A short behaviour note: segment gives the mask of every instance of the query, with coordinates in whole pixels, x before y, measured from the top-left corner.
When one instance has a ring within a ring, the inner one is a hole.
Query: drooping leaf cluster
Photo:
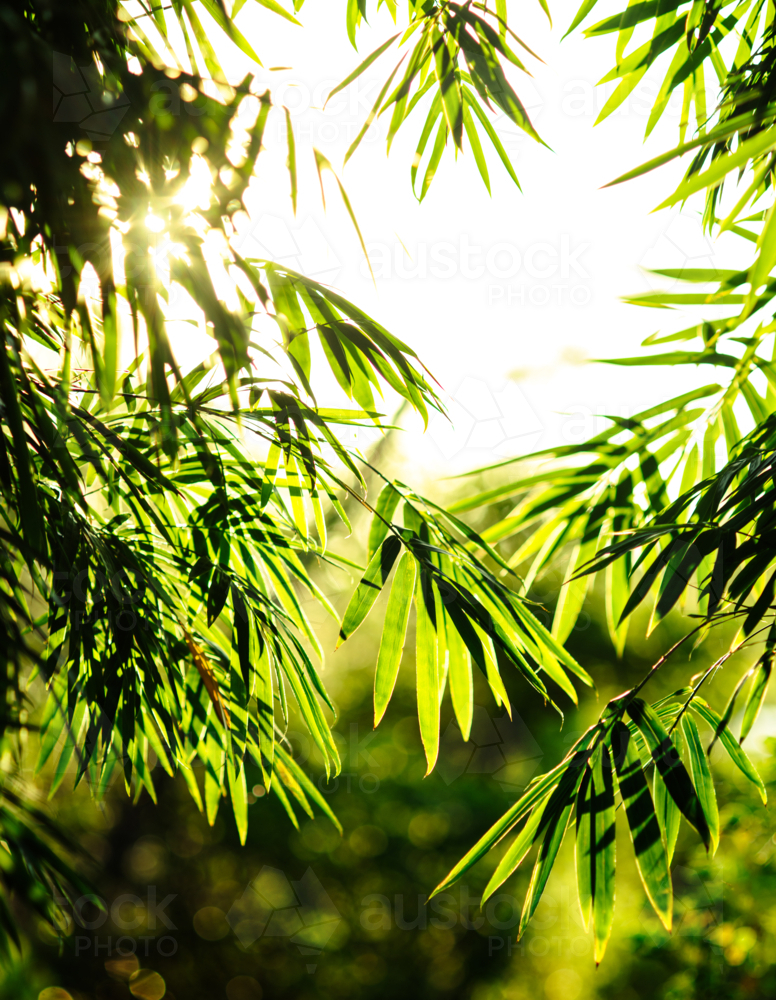
[[[708,755],[717,742],[764,798],[763,784],[741,745],[753,729],[766,695],[772,667],[775,617],[773,551],[769,541],[776,510],[773,482],[775,389],[773,296],[776,249],[772,172],[776,133],[773,128],[774,9],[756,0],[739,4],[637,3],[585,30],[588,37],[616,33],[616,66],[600,82],[617,83],[598,120],[614,112],[659,61],[662,82],[646,127],[651,133],[677,87],[684,93],[678,146],[612,182],[631,182],[681,156],[690,157],[686,178],[658,207],[671,208],[704,193],[703,225],[714,234],[730,231],[751,247],[751,264],[740,270],[685,268],[655,271],[675,288],[627,298],[635,305],[660,309],[662,318],[678,308],[693,317],[691,325],[647,337],[644,354],[606,361],[617,366],[711,365],[718,380],[628,417],[610,416],[611,427],[578,445],[555,447],[522,460],[506,483],[501,462],[501,482],[455,503],[454,513],[500,511],[480,533],[487,545],[509,545],[508,565],[522,574],[524,594],[543,571],[558,567],[564,581],[554,612],[552,633],[561,643],[570,635],[594,582],[601,579],[610,636],[621,656],[636,608],[650,604],[649,632],[669,614],[685,613],[685,633],[639,684],[608,704],[599,721],[556,769],[533,782],[518,803],[479,842],[439,888],[449,885],[524,820],[499,862],[486,896],[511,874],[534,845],[539,851],[525,902],[521,931],[535,908],[572,816],[576,817],[577,870],[582,914],[593,921],[597,961],[602,957],[611,927],[615,884],[614,817],[619,793],[647,896],[666,927],[671,921],[670,866],[682,814],[712,851],[721,833]],[[650,706],[639,693],[674,651],[692,641],[696,648],[715,628],[737,624],[730,648],[673,696]],[[720,671],[741,650],[753,651],[729,697],[717,711],[710,703]],[[574,19],[570,31],[586,20],[596,3],[587,0]],[[732,731],[737,710],[742,710],[738,738]],[[655,768],[651,792],[644,770]],[[693,106],[695,131],[688,134]]]
[[[355,80],[398,41],[397,48],[407,47],[384,83],[362,127],[347,152],[345,162],[353,155],[375,119],[390,114],[387,135],[388,152],[398,131],[418,105],[427,112],[412,161],[410,178],[415,191],[419,167],[425,162],[417,198],[422,202],[438,169],[449,138],[460,152],[467,142],[484,183],[490,193],[490,179],[479,130],[484,133],[512,180],[519,186],[517,175],[488,112],[503,116],[535,140],[542,142],[503,67],[508,63],[525,73],[529,72],[512,47],[515,42],[534,59],[536,55],[507,24],[506,2],[497,0],[495,11],[485,3],[424,0],[409,0],[409,26],[379,46],[331,92],[330,97]],[[348,30],[351,41],[356,45],[356,30],[366,13],[364,0],[348,0]],[[545,2],[539,1],[549,17]]]
[[[344,443],[343,428],[383,425],[382,394],[405,400],[424,419],[442,406],[427,372],[410,348],[337,292],[271,260],[244,257],[236,236],[272,115],[286,125],[288,178],[292,207],[298,196],[297,149],[290,116],[249,76],[230,82],[218,57],[215,29],[257,63],[259,57],[234,21],[243,3],[127,7],[115,2],[7,4],[0,13],[0,69],[6,141],[0,154],[0,400],[0,619],[3,631],[4,730],[7,740],[38,711],[40,771],[46,768],[51,795],[67,780],[86,781],[97,799],[118,776],[132,795],[155,794],[153,767],[180,774],[211,823],[227,797],[242,840],[248,825],[246,767],[256,768],[292,818],[316,806],[337,823],[318,787],[294,760],[284,734],[292,718],[307,727],[330,776],[341,766],[332,732],[335,710],[319,675],[323,651],[304,606],[309,599],[338,616],[314,578],[316,560],[359,575],[364,569],[331,549],[328,534],[334,518],[349,528],[347,497],[376,513],[369,564],[340,628],[343,639],[353,632],[397,563],[377,673],[378,716],[389,701],[414,603],[419,713],[430,768],[437,755],[440,704],[449,674],[455,710],[468,729],[472,711],[472,663],[484,672],[497,700],[508,701],[500,673],[509,662],[549,699],[554,685],[574,697],[569,675],[589,679],[493,568],[504,563],[461,521],[398,484],[389,484],[373,508],[367,496],[364,457]],[[410,88],[436,81],[460,148],[459,116],[470,132],[472,114],[493,132],[481,103],[521,111],[496,54],[514,62],[500,6],[495,33],[486,10],[412,5],[408,31],[423,39],[401,95],[389,99],[406,116]],[[0,877],[6,894],[17,891],[40,900],[80,884],[66,857],[24,830],[36,827],[20,799],[3,807],[0,828],[15,862]],[[213,354],[185,368],[175,356],[181,322],[213,338]],[[339,409],[317,405],[315,364],[325,365],[349,402]],[[468,80],[467,115],[453,102]],[[263,7],[295,21],[278,3],[260,0]],[[456,62],[463,52],[473,75],[463,78]],[[28,889],[12,874],[23,857]],[[332,164],[314,149],[318,175]],[[3,783],[0,801],[11,803],[10,782]],[[346,209],[356,221],[348,196],[337,178]],[[400,501],[404,524],[391,522]]]

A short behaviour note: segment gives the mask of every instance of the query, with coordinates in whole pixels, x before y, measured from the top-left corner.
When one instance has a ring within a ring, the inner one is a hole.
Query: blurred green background
[[[425,904],[430,891],[533,777],[556,763],[608,698],[632,684],[688,625],[678,612],[644,641],[645,621],[635,619],[623,658],[618,661],[605,629],[601,596],[593,591],[569,646],[597,681],[598,693],[585,693],[578,709],[569,704],[564,723],[506,667],[503,676],[512,701],[512,719],[491,700],[484,683],[476,689],[473,739],[464,744],[447,701],[443,704],[441,757],[434,773],[427,778],[415,715],[412,643],[408,641],[396,694],[380,729],[372,731],[372,678],[382,616],[380,603],[355,638],[328,659],[323,675],[340,713],[336,727],[344,769],[341,776],[328,784],[309,742],[292,718],[287,739],[343,823],[342,837],[327,818],[297,810],[296,830],[274,793],[267,796],[255,769],[247,846],[241,848],[226,800],[212,829],[195,807],[182,783],[155,769],[158,805],[145,794],[133,806],[117,779],[103,807],[94,806],[88,788],[63,781],[50,806],[95,863],[91,874],[107,912],[83,898],[75,912],[62,906],[61,934],[19,912],[25,935],[22,955],[0,974],[0,1000],[128,1000],[133,996],[154,1000],[301,1000],[327,998],[465,997],[474,1000],[669,1000],[776,996],[776,847],[771,812],[714,751],[723,836],[717,856],[708,858],[693,833],[683,826],[672,868],[676,897],[673,935],[661,930],[638,880],[627,832],[618,821],[615,931],[602,967],[594,968],[591,937],[581,923],[576,893],[572,836],[568,837],[535,917],[520,943],[515,933],[532,865],[524,864],[482,911],[477,901],[502,851],[498,848],[447,894]],[[710,663],[732,636],[713,637],[695,652],[689,669],[686,655],[662,669],[650,695],[668,694]],[[776,792],[772,708],[765,706],[749,749],[773,797]],[[32,733],[20,755],[7,750],[0,765],[30,783],[36,748]],[[740,655],[715,676],[706,697],[718,702],[728,695],[746,662]],[[319,582],[342,610],[354,581],[318,567]],[[536,582],[530,595],[551,611],[562,579],[552,571]],[[354,538],[334,542],[356,557],[366,528],[356,522]],[[333,649],[336,625],[318,618],[325,646]],[[454,500],[455,486],[436,485],[437,499]],[[50,775],[45,772],[34,781],[42,801]],[[489,517],[502,516],[509,509],[490,508]]]

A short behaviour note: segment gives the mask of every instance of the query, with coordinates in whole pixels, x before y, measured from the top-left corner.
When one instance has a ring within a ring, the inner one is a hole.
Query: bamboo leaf
[[[448,874],[445,878],[433,891],[430,898],[450,887],[468,870],[503,838],[515,825],[548,796],[557,785],[566,771],[571,768],[577,769],[584,768],[588,755],[587,746],[597,728],[593,727],[584,734],[560,764],[531,783],[525,793],[487,831]]]
[[[681,722],[682,730],[686,738],[692,778],[708,822],[711,840],[711,853],[715,855],[719,842],[719,816],[715,790],[707,755],[704,751],[696,725],[689,713],[685,713],[682,717]]]
[[[658,819],[665,842],[669,866],[672,862],[679,831],[681,818],[681,813],[673,798],[670,794],[657,768],[655,768],[653,776],[653,798]],[[674,738],[678,752],[681,753],[679,738],[681,734],[678,730]]]
[[[448,665],[450,692],[454,711],[464,742],[469,741],[473,715],[473,682],[471,656],[458,631],[446,615],[446,635],[449,667]]]
[[[354,81],[388,49],[399,36],[398,32],[382,44],[361,62],[358,67],[336,86],[330,92],[324,105],[324,109],[329,100],[336,94],[348,86]]]
[[[577,796],[576,811],[576,827],[575,860],[580,911],[585,929],[587,930],[592,912],[594,879],[594,861],[593,844],[595,838],[593,804],[594,791],[590,769],[586,768]]]
[[[506,879],[512,875],[530,850],[537,837],[547,803],[551,797],[551,793],[544,801],[535,806],[526,823],[515,838],[500,862],[483,892],[482,899],[484,903]]]
[[[691,703],[690,708],[712,727],[715,740],[719,739],[732,761],[745,777],[756,786],[764,805],[767,803],[767,794],[764,783],[745,752],[735,739],[729,726],[724,723],[720,715],[700,697],[695,697]]]
[[[766,695],[772,669],[773,655],[770,651],[762,657],[753,674],[749,693],[744,708],[739,743],[743,743],[744,739],[748,736],[760,712]]]
[[[369,613],[387,580],[396,559],[402,546],[399,537],[392,535],[381,543],[371,560],[346,609],[340,629],[337,648],[353,634]]]
[[[375,728],[382,719],[392,695],[398,673],[404,647],[412,599],[415,589],[417,562],[409,551],[402,554],[397,566],[389,597],[376,668],[374,687],[374,722]]]
[[[652,799],[633,736],[627,726],[618,721],[613,728],[611,740],[611,751],[617,775],[619,789],[624,805],[634,848],[637,866],[641,880],[651,904],[666,929],[670,931],[673,899],[666,850]]]
[[[390,483],[386,483],[379,494],[375,507],[375,511],[370,529],[368,544],[368,553],[367,558],[371,560],[376,550],[389,533],[393,516],[401,499],[401,493]]]
[[[289,174],[291,189],[291,197],[293,213],[296,215],[298,189],[297,176],[297,169],[295,140],[290,113],[287,108],[284,108],[286,123],[286,133],[288,154],[287,159],[287,167]]]
[[[438,662],[436,645],[437,641],[436,629],[438,624],[433,617],[434,601],[431,580],[424,571],[418,575],[415,592],[416,628],[416,679],[418,714],[421,737],[427,762],[426,776],[432,771],[438,757],[440,718]]]
[[[563,788],[564,797],[552,802],[553,814],[547,821],[546,828],[532,874],[521,915],[518,931],[518,939],[522,936],[539,903],[566,832],[574,803],[577,789],[585,771],[579,770],[576,784],[561,782],[558,792]],[[544,815],[549,811],[549,803]],[[551,799],[557,799],[554,794]]]
[[[633,698],[628,704],[628,713],[644,735],[659,775],[678,808],[685,817],[697,830],[707,849],[710,845],[710,835],[708,826],[703,810],[688,773],[675,746],[654,709],[639,698]]]
[[[255,0],[259,5],[279,15],[295,25],[301,27],[301,23],[287,11],[275,0]],[[245,1],[240,2],[238,6],[233,7],[232,17],[236,16],[236,13]]]
[[[593,826],[592,860],[593,876],[593,907],[594,955],[597,966],[602,960],[612,930],[615,896],[615,875],[616,853],[614,783],[612,763],[607,746],[603,745],[600,752],[593,759],[592,779],[593,791],[591,806]]]

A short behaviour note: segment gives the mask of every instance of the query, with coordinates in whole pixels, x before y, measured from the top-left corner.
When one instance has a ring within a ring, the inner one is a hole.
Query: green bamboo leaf
[[[359,64],[360,65],[335,87],[331,90],[324,105],[324,110],[329,100],[336,94],[345,88],[356,79],[392,45],[394,41],[398,38],[400,33],[397,33],[390,38],[376,49]]]
[[[445,611],[445,607],[439,587],[434,586],[434,604],[436,627],[436,644],[438,687],[438,699],[440,710],[447,684],[449,668],[447,641],[447,617]]]
[[[289,492],[294,523],[302,539],[306,542],[308,538],[308,531],[307,518],[304,501],[304,485],[303,478],[296,461],[292,454],[287,454],[286,459],[286,480],[285,485]]]
[[[367,559],[371,560],[375,552],[389,532],[392,519],[398,505],[402,498],[398,490],[390,483],[386,483],[379,494],[375,507],[375,511],[369,533]]]
[[[547,0],[539,0],[539,5],[540,5],[548,20],[550,27],[552,27],[552,19],[550,9]]]
[[[404,647],[412,599],[415,589],[417,562],[410,552],[406,551],[402,555],[397,566],[388,602],[378,657],[374,685],[374,722],[375,728],[382,719],[392,695],[398,673]]]
[[[634,849],[638,871],[649,900],[666,929],[670,931],[673,899],[667,856],[653,802],[633,737],[628,727],[621,722],[617,722],[613,728],[611,740],[611,752],[615,765],[620,793],[624,804]]]
[[[773,653],[769,650],[761,659],[753,673],[750,690],[744,708],[739,743],[742,743],[750,732],[758,716],[763,704],[767,691],[773,664]]]
[[[593,794],[591,803],[593,834],[591,865],[593,872],[593,904],[594,956],[597,965],[602,961],[611,932],[613,921],[615,897],[616,842],[613,768],[607,745],[602,745],[600,752],[594,757],[592,775]]]
[[[510,846],[483,892],[483,902],[515,871],[534,843],[542,839],[542,847],[534,870],[521,917],[521,925],[523,929],[540,898],[564,835],[577,791],[585,775],[586,752],[580,751],[568,756],[555,770],[559,779],[546,796],[537,802],[527,822]],[[543,782],[538,782],[536,788],[540,787]]]
[[[710,145],[720,140],[726,139],[735,134],[742,128],[752,123],[752,114],[744,114],[727,120],[724,124],[701,135],[696,139],[683,143],[671,150],[654,158],[609,182],[604,187],[613,186],[638,177],[657,168],[686,153],[697,148]]]
[[[708,821],[711,839],[711,852],[713,857],[720,841],[719,816],[715,790],[707,755],[704,751],[696,725],[689,713],[685,712],[681,719],[681,725],[687,744],[690,765],[693,781]]]
[[[481,651],[480,661],[478,663],[483,671],[498,706],[504,705],[511,718],[511,708],[509,698],[498,668],[498,659],[493,639],[478,625],[474,622],[473,627],[480,646],[469,647],[469,651],[475,660],[477,660],[477,652]],[[520,658],[516,658],[516,666],[520,666]],[[527,666],[523,662],[522,667]]]
[[[499,34],[502,39],[506,40],[507,30],[507,4],[506,0],[496,0],[496,13],[499,20]]]
[[[629,74],[622,79],[603,107],[594,124],[598,125],[616,110],[625,101],[640,82],[647,71],[648,67],[644,64],[636,71]]]
[[[568,768],[584,768],[588,755],[587,747],[598,727],[592,727],[587,730],[560,764],[545,774],[534,780],[519,800],[504,813],[486,832],[433,891],[430,898],[448,888],[459,880],[461,876],[489,851],[524,817],[548,796],[555,788]]]
[[[62,735],[62,730],[57,721],[62,717],[61,696],[54,685],[50,691],[40,722],[40,748],[33,772],[36,777],[46,763]],[[56,685],[56,678],[51,684]]]
[[[194,802],[200,813],[203,811],[204,807],[200,790],[194,771],[190,766],[179,761],[179,771]],[[109,778],[112,771],[107,766],[102,776],[106,786],[100,790],[100,797],[107,790]]]
[[[116,296],[114,291],[104,289],[103,318],[103,352],[102,377],[100,387],[102,402],[107,409],[111,406],[116,392],[116,381],[120,350],[119,328],[117,318]]]
[[[350,601],[343,617],[336,649],[348,639],[364,620],[373,606],[387,580],[396,559],[402,546],[398,536],[392,535],[383,541],[370,561],[364,574]]]
[[[513,610],[522,621],[525,631],[531,634],[539,647],[546,649],[548,653],[560,662],[568,671],[579,679],[587,686],[593,688],[595,687],[592,677],[556,639],[537,617],[531,614],[525,606],[518,602],[514,602],[512,606]]]
[[[566,579],[561,588],[552,623],[552,635],[561,643],[565,643],[572,631],[584,604],[591,578],[590,575],[576,576],[579,570],[595,555],[598,542],[597,535],[590,539],[579,543],[574,547],[566,569]],[[581,530],[583,534],[587,528],[585,524]]]
[[[457,148],[462,150],[463,114],[463,102],[460,79],[457,77],[455,59],[450,47],[451,43],[435,28],[431,35],[434,54],[434,68],[442,100],[442,106],[449,131]]]
[[[750,160],[760,156],[776,147],[776,136],[771,129],[764,129],[753,137],[742,142],[734,152],[724,153],[713,160],[711,166],[705,171],[699,174],[695,174],[681,183],[670,197],[666,199],[657,207],[656,211],[686,200],[693,193],[719,185],[730,172],[746,166]],[[707,143],[711,136],[707,136]]]
[[[747,303],[747,307],[744,311],[745,315],[751,312],[757,300],[758,293],[768,281],[776,261],[776,214],[772,205],[767,214],[765,223],[757,243],[757,258],[749,270],[750,291]]]
[[[297,181],[297,169],[295,140],[290,113],[287,108],[284,108],[286,123],[286,133],[288,154],[287,159],[287,167],[289,174],[291,189],[291,196],[293,213],[296,215],[298,186]]]
[[[592,806],[594,791],[591,771],[587,766],[577,795],[576,816],[575,862],[580,910],[584,926],[587,931],[592,912],[594,877],[593,859],[594,825],[594,817]]]
[[[347,0],[346,17],[346,24],[348,37],[353,47],[357,49],[356,42],[356,30],[362,19],[361,4],[358,0]]]
[[[220,569],[216,568],[213,574],[208,588],[207,603],[207,615],[208,627],[210,627],[219,616],[223,608],[230,589],[230,580],[228,575]]]
[[[380,112],[386,94],[395,76],[406,56],[402,56],[400,62],[396,65],[384,84],[376,99],[372,108],[367,116],[361,129],[349,147],[345,155],[343,162],[343,168],[356,150],[374,120]]]
[[[546,828],[532,874],[521,915],[518,931],[518,939],[522,936],[539,903],[566,832],[578,787],[584,775],[584,769],[578,769],[576,783],[564,782],[559,785],[558,792],[563,788],[564,795],[552,803],[553,813],[546,823]]]
[[[286,771],[296,782],[301,793],[314,802],[331,821],[339,833],[343,834],[342,826],[323,795],[289,753],[283,747],[278,747],[278,754],[284,765]]]
[[[564,34],[563,38],[570,34],[589,14],[596,4],[598,0],[584,0],[584,1],[577,12],[571,24]]]
[[[764,805],[767,803],[767,793],[763,782],[748,756],[733,735],[729,725],[725,725],[719,714],[700,697],[695,697],[690,705],[691,709],[708,723],[714,732],[714,740],[719,739],[732,761],[745,777],[756,786]]]
[[[270,447],[267,459],[264,468],[260,504],[262,508],[266,506],[272,495],[274,485],[282,458],[282,452],[278,443],[273,441]]]
[[[310,492],[310,499],[313,507],[314,517],[320,543],[320,550],[321,554],[326,553],[328,536],[325,514],[322,507],[321,498],[318,489],[314,487]]]
[[[629,593],[629,582],[627,564],[625,559],[618,559],[608,565],[604,574],[606,622],[610,637],[618,657],[621,658],[625,647],[630,618],[620,624],[622,615]]]
[[[679,831],[681,818],[681,813],[673,798],[668,791],[657,768],[655,768],[653,776],[653,796],[656,812],[666,846],[669,866],[672,862]],[[674,739],[678,751],[681,755],[680,737],[681,733],[677,729]],[[697,791],[700,799],[700,790]]]
[[[482,901],[485,902],[506,879],[510,877],[519,866],[537,839],[546,806],[552,796],[551,792],[545,799],[534,807],[526,823],[513,841],[491,877],[483,892]]]
[[[448,656],[448,669],[451,698],[455,715],[464,741],[469,741],[473,715],[473,682],[471,658],[466,646],[454,625],[446,614],[446,636]]]
[[[205,773],[205,807],[207,819],[210,826],[213,826],[215,822],[222,795],[221,783],[216,777],[212,769],[206,762]]]
[[[259,5],[281,16],[296,26],[302,26],[300,22],[287,11],[275,0],[255,0]],[[237,0],[232,10],[232,18],[234,18],[239,10],[247,0]]]
[[[441,161],[445,146],[448,132],[448,127],[445,119],[441,116],[437,131],[433,148],[426,169],[422,183],[418,200],[422,202],[428,191]]]
[[[235,763],[230,761],[227,767],[229,778],[230,796],[236,824],[241,845],[245,845],[248,829],[248,813],[247,788],[244,763],[240,762],[239,767],[235,770]]]
[[[495,129],[469,88],[463,87],[464,100],[469,109],[478,119],[503,165],[516,186],[521,190],[520,185],[509,156],[504,147]]]
[[[432,618],[434,606],[433,586],[428,575],[423,570],[417,578],[415,594],[416,626],[416,679],[418,714],[421,738],[427,762],[426,776],[432,771],[437,759],[439,746],[440,712],[436,629],[440,625]]]
[[[15,457],[15,468],[18,486],[19,500],[18,509],[25,540],[35,553],[40,553],[45,544],[45,535],[33,477],[32,466],[21,410],[17,394],[16,379],[12,377],[8,359],[9,349],[4,338],[0,345],[0,392],[5,410],[4,418],[11,432]]]
[[[464,128],[472,150],[478,170],[489,194],[491,194],[491,190],[489,174],[485,157],[483,151],[479,136],[468,105],[465,104],[463,108],[463,120]]]
[[[484,37],[480,37],[477,44],[466,32],[460,32],[459,41],[473,81],[479,91],[483,92],[495,102],[511,121],[542,145],[545,145],[535,130],[523,105],[518,96],[508,81],[494,51]]]
[[[267,791],[271,790],[271,781],[274,769],[275,742],[274,737],[274,712],[273,667],[269,644],[263,641],[259,644],[259,635],[255,631],[252,636],[252,661],[257,663],[255,695],[258,715],[259,757],[258,761]]]
[[[272,790],[280,801],[289,819],[296,830],[299,831],[299,823],[292,806],[284,789],[278,772],[278,779],[272,782]]]
[[[371,266],[362,234],[349,198],[345,188],[332,166],[327,157],[318,150],[313,148],[315,163],[321,188],[322,198],[325,206],[325,200],[322,174],[324,169],[329,170],[336,180],[342,200],[358,238],[363,253],[371,272]]]
[[[628,705],[628,713],[644,735],[659,775],[678,808],[692,826],[696,828],[708,851],[710,844],[710,833],[703,810],[688,773],[675,746],[654,709],[640,698],[633,698]]]
[[[438,92],[434,97],[430,107],[420,134],[413,159],[410,171],[410,178],[413,190],[415,190],[417,172],[421,164],[424,153],[435,124],[443,115],[440,96]]]

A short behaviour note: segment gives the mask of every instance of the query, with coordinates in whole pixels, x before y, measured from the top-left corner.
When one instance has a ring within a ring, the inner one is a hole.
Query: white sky
[[[412,430],[407,441],[408,454],[428,473],[457,471],[552,444],[580,440],[596,429],[595,413],[630,413],[696,385],[715,381],[713,369],[629,369],[579,364],[585,358],[638,354],[640,340],[659,329],[669,332],[691,324],[688,316],[625,305],[618,296],[671,285],[671,281],[646,276],[642,267],[725,266],[746,260],[733,236],[712,244],[700,229],[699,203],[679,211],[650,212],[681,180],[686,159],[624,185],[602,191],[602,184],[676,144],[681,97],[678,92],[651,138],[643,143],[644,128],[661,77],[647,78],[616,114],[594,129],[595,118],[611,88],[593,88],[614,61],[614,36],[589,41],[578,35],[559,41],[577,6],[556,3],[556,27],[550,30],[538,3],[511,15],[510,24],[545,60],[545,65],[526,58],[534,79],[515,71],[509,75],[550,150],[541,147],[502,119],[495,124],[512,157],[524,192],[518,191],[484,141],[494,196],[488,197],[470,154],[455,160],[449,149],[425,201],[419,206],[411,191],[409,167],[423,118],[406,122],[386,159],[383,122],[377,124],[343,172],[343,157],[395,60],[391,51],[322,111],[327,92],[395,30],[385,9],[358,35],[358,54],[349,45],[344,24],[345,4],[308,0],[299,15],[305,28],[297,28],[248,2],[236,20],[267,66],[290,66],[285,72],[258,71],[258,76],[292,112],[300,165],[300,200],[296,219],[291,212],[283,170],[285,129],[278,114],[270,128],[252,207],[251,237],[267,254],[336,287],[415,349],[450,395],[453,428],[436,419],[425,437]],[[345,181],[378,277],[374,285],[332,180],[327,185],[327,212],[323,212],[310,146],[321,149]],[[247,59],[234,49],[226,60],[235,80],[251,69]],[[516,252],[521,255],[520,269],[500,278]],[[602,4],[593,21],[622,7]]]

